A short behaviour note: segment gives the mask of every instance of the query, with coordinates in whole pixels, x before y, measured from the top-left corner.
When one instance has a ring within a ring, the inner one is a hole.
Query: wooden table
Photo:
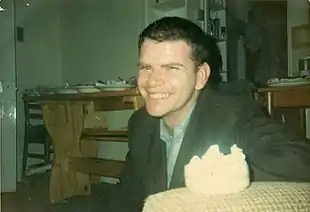
[[[257,93],[257,98],[267,103],[268,110],[271,114],[272,112],[272,108],[277,107],[310,107],[310,85],[303,85],[305,86],[285,87],[272,87],[258,88]],[[267,102],[266,100],[262,99],[267,99]]]
[[[115,110],[120,109],[132,109],[135,102],[130,100],[134,97],[140,96],[137,90],[126,90],[124,91],[107,91],[95,93],[63,94],[48,94],[36,96],[24,95],[24,100],[29,101],[34,101],[38,102],[42,105],[44,121],[47,129],[52,139],[54,147],[54,156],[53,165],[50,178],[49,191],[50,203],[57,203],[76,195],[85,195],[90,193],[90,178],[89,174],[85,174],[77,171],[72,168],[69,163],[71,157],[82,158],[81,145],[80,137],[82,133],[85,114],[85,107],[91,103],[96,102],[96,107]]]
[[[306,128],[305,123],[305,109],[310,107],[310,84],[301,86],[277,87],[272,87],[258,88],[258,89],[255,95],[255,98],[267,107],[269,114],[272,115],[274,114],[274,110],[278,108],[290,109],[294,109],[299,111],[299,115],[300,127],[302,127],[303,134],[305,135]]]

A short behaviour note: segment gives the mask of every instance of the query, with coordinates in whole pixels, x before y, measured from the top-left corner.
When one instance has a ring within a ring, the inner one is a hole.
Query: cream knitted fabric
[[[219,145],[212,145],[207,151],[201,158],[194,156],[189,163],[185,167],[185,183],[189,190],[202,194],[216,195],[217,194],[226,194],[233,193],[241,191],[245,189],[249,186],[250,182],[248,165],[245,160],[245,156],[242,151],[235,144],[231,148],[231,153],[226,155],[225,155],[219,151]]]
[[[299,183],[277,182],[253,182],[249,188],[237,193],[218,195],[205,195],[196,193],[191,191],[187,188],[180,188],[152,195],[146,199],[143,212],[310,212],[310,183]]]

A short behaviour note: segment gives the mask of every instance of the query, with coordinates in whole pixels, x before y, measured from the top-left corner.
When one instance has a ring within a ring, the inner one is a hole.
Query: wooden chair
[[[51,140],[43,122],[43,116],[41,106],[35,102],[24,101],[25,123],[24,147],[23,152],[23,165],[22,170],[25,177],[27,166],[28,158],[34,158],[41,159],[44,161],[39,164],[35,164],[35,166],[40,166],[49,164],[51,159],[52,147]],[[43,153],[33,153],[29,152],[29,144],[39,144],[43,145],[44,149]]]

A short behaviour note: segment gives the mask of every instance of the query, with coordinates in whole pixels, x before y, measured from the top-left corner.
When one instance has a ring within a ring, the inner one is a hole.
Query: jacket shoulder
[[[145,130],[149,128],[153,128],[154,124],[157,120],[157,118],[150,116],[146,110],[145,107],[143,107],[133,113],[130,118],[128,124],[128,130],[129,132],[134,131],[138,129],[141,131],[141,129],[145,129]]]
[[[143,122],[147,122],[152,120],[153,119],[147,112],[145,108],[146,107],[143,107],[139,109],[135,111],[134,111],[130,118],[129,122],[131,123],[129,124],[134,123],[140,122],[139,123]]]

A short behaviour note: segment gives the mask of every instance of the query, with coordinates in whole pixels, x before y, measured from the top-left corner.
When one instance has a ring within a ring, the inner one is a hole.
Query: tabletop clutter
[[[136,88],[136,78],[137,77],[133,76],[128,79],[124,79],[120,77],[119,77],[115,80],[98,80],[94,82],[90,83],[75,84],[71,84],[66,82],[64,85],[57,87],[46,87],[38,86],[35,88],[26,90],[25,92],[29,95],[40,95],[45,94],[49,95],[58,94],[74,94],[93,93],[105,91],[122,91],[124,90]]]
[[[310,84],[310,76],[299,76],[297,77],[277,78],[273,78],[269,79],[266,83],[267,87],[286,87],[299,86],[306,85]]]

